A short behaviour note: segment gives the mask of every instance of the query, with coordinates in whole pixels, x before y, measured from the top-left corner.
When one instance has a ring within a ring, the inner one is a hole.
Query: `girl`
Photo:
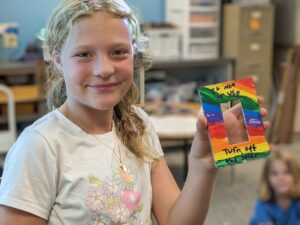
[[[262,175],[262,180],[259,192],[259,200],[256,201],[255,211],[250,225],[263,225],[267,224],[272,225],[295,225],[300,224],[300,165],[293,155],[286,151],[273,150],[270,158],[268,158],[265,164]]]
[[[25,129],[9,152],[6,160],[4,173],[0,189],[0,225],[31,224],[39,225],[46,224],[56,225],[65,224],[126,224],[135,225],[152,224],[152,215],[160,225],[171,224],[189,225],[204,224],[217,171],[214,167],[207,134],[205,118],[201,112],[197,125],[197,129],[189,157],[189,171],[185,185],[181,193],[167,165],[157,136],[145,112],[133,105],[137,98],[137,92],[133,80],[133,68],[148,63],[142,47],[143,39],[135,16],[123,0],[62,0],[51,16],[47,27],[46,42],[51,58],[49,64],[51,72],[51,88],[48,97],[48,104],[52,111]],[[227,121],[233,125],[231,130],[238,139],[244,127],[237,118],[241,115],[241,109],[227,112],[228,117]]]

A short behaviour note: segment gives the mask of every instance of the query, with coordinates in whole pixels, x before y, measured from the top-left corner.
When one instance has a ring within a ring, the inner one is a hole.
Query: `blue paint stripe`
[[[207,118],[208,122],[222,122],[223,120],[223,115],[220,106],[207,104],[208,103],[203,103],[203,107],[206,118]]]
[[[263,124],[262,118],[261,117],[260,112],[245,110],[244,108],[244,113],[245,117],[246,125],[253,126],[262,126]]]

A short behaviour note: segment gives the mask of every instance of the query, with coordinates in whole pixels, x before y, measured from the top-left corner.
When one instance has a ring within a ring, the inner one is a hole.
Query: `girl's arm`
[[[207,121],[202,112],[201,112],[198,119],[197,126],[197,130],[194,138],[189,156],[189,169],[186,181],[181,193],[180,192],[172,176],[164,159],[162,157],[158,160],[157,165],[152,167],[152,172],[151,177],[153,192],[153,211],[159,225],[183,225],[200,225],[204,224],[211,198],[214,183],[217,172],[217,170],[214,166],[212,154],[210,149],[210,145],[207,132]],[[241,106],[238,105],[226,111],[224,115],[226,124],[225,125],[228,129],[228,137],[234,139],[236,143],[244,141],[243,130],[245,129],[244,122],[240,118],[242,111]],[[265,109],[261,109],[262,114],[264,117],[267,113]],[[269,122],[265,123],[265,128],[269,127]]]
[[[152,181],[153,195],[153,211],[159,225],[176,224],[194,225],[203,224],[206,217],[217,170],[213,167],[213,161],[209,147],[209,143],[202,143],[201,146],[208,148],[207,151],[203,151],[203,155],[198,155],[198,149],[203,137],[197,130],[192,146],[191,154],[189,156],[189,170],[185,184],[181,193],[168,167],[164,158],[160,158],[155,166],[153,166],[151,177]],[[205,129],[207,128],[202,128],[198,127],[198,129]]]
[[[44,224],[48,217],[54,201],[55,200],[58,176],[57,168],[58,168],[54,150],[49,144],[42,134],[35,130],[30,128],[28,128],[19,136],[17,141],[9,151],[6,157],[0,188],[0,225],[35,224],[39,225]]]
[[[18,224],[27,225],[33,225],[31,224],[38,225],[44,225],[46,224],[46,220],[43,219],[32,214],[13,208],[1,205],[0,206],[0,225],[14,225]]]

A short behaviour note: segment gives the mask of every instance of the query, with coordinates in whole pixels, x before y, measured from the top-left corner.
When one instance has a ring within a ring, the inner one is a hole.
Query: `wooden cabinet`
[[[16,106],[16,111],[17,121],[33,120],[44,113],[45,110],[42,110],[41,104],[44,104],[45,100],[45,95],[43,89],[42,84],[44,73],[44,64],[41,62],[32,63],[28,62],[0,61],[0,83],[8,86],[13,93]],[[0,94],[0,122],[5,120],[7,112],[7,99],[4,94]]]

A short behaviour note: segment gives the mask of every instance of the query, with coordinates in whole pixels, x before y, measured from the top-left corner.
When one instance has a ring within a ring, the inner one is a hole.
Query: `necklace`
[[[113,141],[114,145],[112,149],[109,145],[108,145],[102,140],[97,136],[93,134],[91,134],[79,126],[84,132],[93,136],[98,140],[102,142],[99,142],[104,145],[110,149],[111,149],[113,153],[112,156],[117,160],[119,165],[118,165],[120,169],[124,172],[127,172],[127,168],[124,164],[122,158],[121,151],[119,145],[118,139],[116,138],[115,137],[115,133],[114,129],[112,129],[113,135]],[[118,153],[119,151],[119,157],[115,152],[115,143],[117,143]]]
[[[102,144],[106,146],[108,149],[112,150],[112,157],[118,162],[118,166],[122,171],[126,173],[127,172],[127,168],[123,162],[121,152],[119,145],[118,139],[116,137],[115,139],[114,123],[112,123],[112,128],[113,140],[114,146],[112,147],[105,143],[103,139],[102,141],[97,135],[93,134],[92,134],[87,130],[81,126],[76,122],[75,121],[72,117],[65,112],[65,114],[63,113],[67,118],[76,125],[84,132],[89,135],[91,135],[96,139]],[[115,143],[117,143],[117,149],[118,147],[119,156],[115,151]]]

